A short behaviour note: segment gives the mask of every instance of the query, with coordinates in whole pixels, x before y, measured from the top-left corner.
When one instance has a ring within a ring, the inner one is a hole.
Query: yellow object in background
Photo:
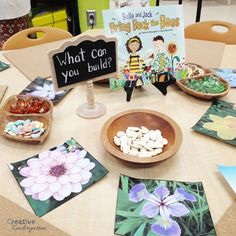
[[[47,12],[37,15],[32,19],[32,23],[34,27],[43,26],[54,27],[62,29],[68,31],[67,20],[66,10],[64,9],[60,10],[48,12]],[[41,33],[37,33],[37,37],[41,37],[42,35]]]

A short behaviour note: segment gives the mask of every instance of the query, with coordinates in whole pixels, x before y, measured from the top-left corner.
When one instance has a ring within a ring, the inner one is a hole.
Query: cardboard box
[[[67,21],[67,17],[65,9],[60,10],[50,12],[46,12],[42,14],[36,15],[32,20],[33,26],[37,27],[40,26],[46,26],[59,28],[67,31],[68,30]]]

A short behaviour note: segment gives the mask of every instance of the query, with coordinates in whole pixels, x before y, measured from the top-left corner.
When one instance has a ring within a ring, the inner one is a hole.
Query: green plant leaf
[[[184,229],[185,230],[184,235],[192,235],[192,233],[184,223],[181,224]]]
[[[128,193],[128,185],[129,177],[127,176],[121,175],[120,178],[122,189],[124,192]]]
[[[120,226],[121,225],[124,223],[128,222],[133,223],[131,222],[135,223],[140,222],[141,224],[141,219],[135,218],[130,218],[123,220],[115,223],[115,227],[117,230]]]
[[[146,223],[143,223],[138,229],[133,236],[143,236],[144,230],[146,226]]]
[[[139,214],[139,212],[135,212],[125,211],[118,210],[116,211],[116,215],[117,215],[125,217],[136,217],[141,218]]]
[[[117,210],[126,210],[126,211],[130,209],[131,207],[135,207],[135,203],[134,203],[129,200],[128,193],[123,191],[124,190],[119,189],[118,192],[117,208]]]
[[[139,219],[137,222],[128,221],[130,220],[127,219],[116,231],[115,233],[118,234],[124,235],[139,227],[141,223]]]

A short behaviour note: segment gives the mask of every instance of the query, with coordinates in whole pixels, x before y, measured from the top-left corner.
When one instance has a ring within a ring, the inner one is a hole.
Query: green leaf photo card
[[[224,101],[218,100],[216,100],[197,123],[192,127],[192,129],[203,134],[207,135],[222,141],[233,145],[236,146],[236,104]]]

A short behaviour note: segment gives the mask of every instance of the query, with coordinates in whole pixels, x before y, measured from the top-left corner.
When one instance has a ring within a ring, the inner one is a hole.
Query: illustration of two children
[[[137,52],[143,48],[141,40],[138,36],[134,36],[128,40],[127,41],[125,45],[127,50],[129,54],[129,57],[126,63],[124,64],[123,69],[123,73],[129,76],[128,80],[133,81],[131,80],[136,80],[135,85],[135,86],[139,86],[143,85],[142,77],[141,75],[144,70],[146,65],[144,61],[137,53]],[[156,49],[157,49],[157,53],[154,58],[154,55],[152,55],[151,71],[153,71],[156,73],[161,73],[167,70],[170,66],[170,59],[162,51],[164,44],[164,38],[160,35],[159,35],[153,38],[153,44]]]

